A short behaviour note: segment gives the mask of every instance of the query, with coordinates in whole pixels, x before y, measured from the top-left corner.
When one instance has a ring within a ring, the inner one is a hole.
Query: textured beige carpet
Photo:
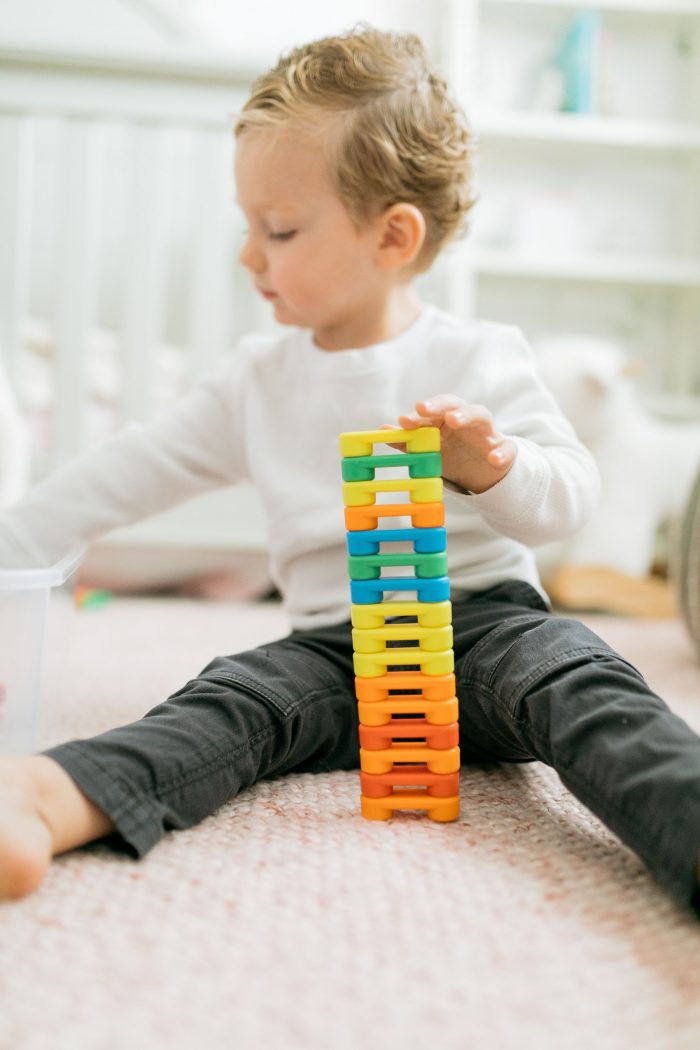
[[[195,830],[171,835],[140,865],[97,845],[58,860],[39,893],[22,903],[0,906],[0,1050],[139,1050],[143,1048],[218,1050],[427,1050],[511,1050],[696,1050],[700,1045],[700,925],[655,887],[636,858],[574,800],[545,766],[463,769],[461,820],[443,827],[413,813],[380,825],[358,816],[358,780],[354,773],[294,776],[250,789]],[[45,692],[50,711],[45,742],[91,733],[138,716],[199,670],[218,651],[232,651],[284,633],[284,620],[275,606],[131,598],[76,614],[61,675],[52,662]],[[638,622],[590,617],[586,620],[637,664],[679,712],[700,730],[700,668],[678,622]]]

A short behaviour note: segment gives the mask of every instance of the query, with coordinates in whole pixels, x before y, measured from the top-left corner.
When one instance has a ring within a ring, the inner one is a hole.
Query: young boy
[[[472,203],[470,133],[418,40],[367,29],[297,49],[257,82],[237,124],[236,186],[249,227],[240,260],[284,327],[278,334],[248,337],[225,364],[156,423],[133,427],[56,473],[0,519],[1,564],[47,563],[78,538],[87,540],[214,486],[249,477],[257,483],[268,513],[272,575],[284,596],[293,629],[288,637],[244,654],[217,657],[191,682],[137,723],[32,756],[0,761],[0,894],[19,897],[38,887],[52,855],[112,833],[141,857],[169,830],[191,826],[260,777],[357,767],[358,741],[337,438],[340,431],[374,429],[384,423],[410,428],[429,423],[442,429],[462,756],[464,761],[545,761],[571,790],[631,846],[678,899],[688,903],[694,893],[700,836],[700,739],[649,690],[639,673],[582,625],[550,614],[529,547],[576,530],[595,504],[596,468],[536,375],[531,353],[516,329],[492,324],[456,321],[421,302],[413,281],[459,228]]]

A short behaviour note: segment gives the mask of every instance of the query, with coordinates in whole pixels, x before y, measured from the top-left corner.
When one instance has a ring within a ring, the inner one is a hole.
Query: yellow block
[[[375,653],[355,653],[353,657],[354,671],[357,676],[370,678],[377,677],[384,674],[389,666],[402,665],[418,665],[422,673],[429,675],[443,675],[452,673],[454,669],[454,654],[451,649],[442,652],[430,653],[424,651],[419,648],[406,648],[402,647]]]
[[[372,653],[385,651],[388,641],[403,641],[414,640],[419,642],[419,649],[428,652],[444,651],[453,648],[453,631],[451,625],[439,627],[422,627],[416,624],[393,624],[378,628],[356,629],[352,630],[353,649],[358,653]]]
[[[417,503],[441,502],[443,497],[443,485],[442,478],[400,478],[392,479],[346,482],[342,483],[342,496],[344,504],[349,507],[372,505],[376,503],[376,493],[381,492],[388,492],[405,491],[410,493],[411,501]]]
[[[453,773],[460,769],[460,750],[458,746],[446,749],[436,749],[410,743],[393,743],[389,749],[371,750],[360,748],[360,765],[363,772],[379,774],[390,772],[396,763],[425,764],[431,773]]]
[[[452,624],[452,610],[450,601],[432,602],[390,600],[373,604],[353,604],[351,608],[352,623],[354,627],[363,629],[381,627],[385,624],[386,618],[409,616],[415,616],[419,625],[425,627],[437,627]]]
[[[428,452],[440,450],[440,435],[439,428],[433,427],[422,427],[410,430],[383,430],[360,432],[350,432],[341,434],[339,438],[341,456],[345,457],[364,456],[372,455],[374,443],[406,443],[406,452]],[[397,457],[397,466],[401,462]]]

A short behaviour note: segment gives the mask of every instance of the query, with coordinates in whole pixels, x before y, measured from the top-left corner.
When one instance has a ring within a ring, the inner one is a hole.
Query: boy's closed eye
[[[294,229],[290,229],[292,230],[288,230],[273,232],[271,231],[269,234],[269,238],[273,240],[280,241],[287,241],[294,237],[297,231]]]

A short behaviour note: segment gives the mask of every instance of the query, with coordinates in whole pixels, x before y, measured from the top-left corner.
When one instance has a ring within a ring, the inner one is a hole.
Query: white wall
[[[4,44],[35,49],[119,51],[131,52],[188,48],[223,53],[249,67],[265,68],[275,61],[281,51],[319,36],[342,31],[363,20],[383,28],[412,29],[420,33],[431,47],[436,45],[437,21],[434,14],[446,1],[394,0],[307,0],[293,4],[285,0],[269,0],[255,5],[246,0],[20,0],[0,0],[0,38]]]
[[[188,14],[204,40],[212,45],[247,57],[255,63],[266,67],[272,63],[281,51],[319,36],[331,34],[350,28],[359,21],[366,21],[381,28],[414,29],[426,38],[432,38],[432,28],[436,21],[431,12],[442,6],[441,0],[428,3],[417,0],[334,0],[330,2],[318,2],[290,3],[280,0],[254,5],[226,0],[191,0]]]
[[[4,46],[20,46],[33,49],[78,50],[100,49],[123,50],[160,46],[165,38],[162,22],[158,24],[144,15],[139,6],[114,0],[0,0],[0,38]]]

